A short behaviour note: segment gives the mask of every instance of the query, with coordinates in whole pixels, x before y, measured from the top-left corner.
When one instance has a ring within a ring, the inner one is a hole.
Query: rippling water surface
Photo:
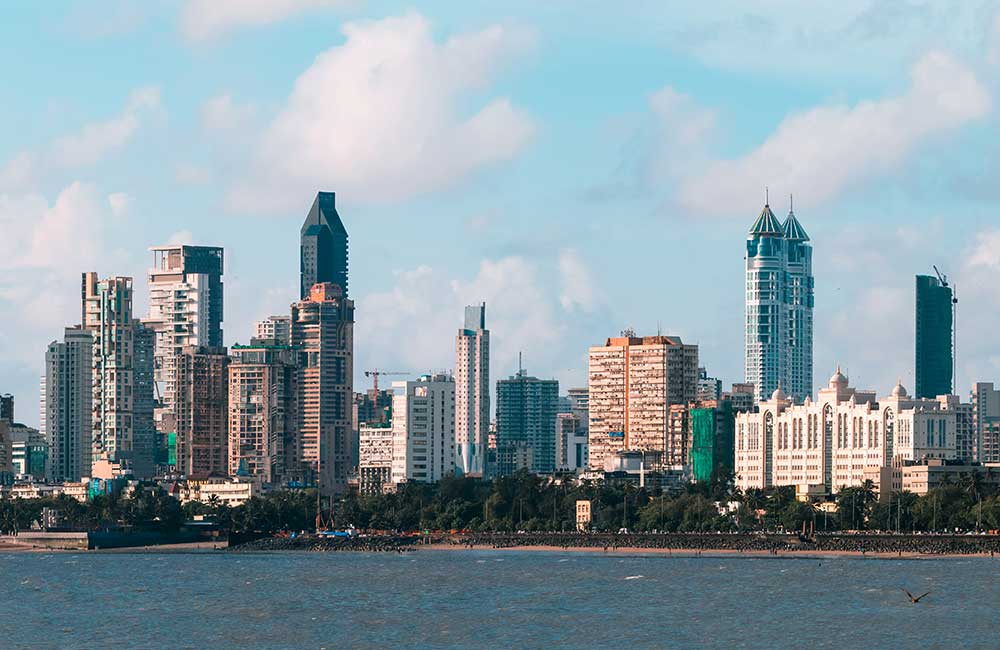
[[[248,555],[213,553],[171,554],[0,554],[0,649],[188,648],[192,649],[365,648],[761,648],[1000,648],[1000,559],[895,560],[849,559],[627,557],[587,553],[424,551],[406,555],[297,553]],[[900,588],[932,595],[912,606]]]

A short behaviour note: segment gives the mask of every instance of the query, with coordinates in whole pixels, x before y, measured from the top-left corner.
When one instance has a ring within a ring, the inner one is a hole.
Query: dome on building
[[[909,396],[906,390],[902,385],[900,380],[898,379],[896,384],[891,393],[891,397],[896,398],[905,398]]]
[[[783,391],[779,383],[777,389],[772,393],[771,400],[773,402],[780,402],[787,401],[787,396]]]
[[[839,364],[836,371],[830,378],[829,383],[830,388],[845,387],[848,385],[848,378],[842,373]]]

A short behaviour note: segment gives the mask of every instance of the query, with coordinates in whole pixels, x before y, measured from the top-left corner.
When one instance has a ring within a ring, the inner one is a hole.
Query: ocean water
[[[338,553],[232,554],[215,553],[109,554],[0,554],[0,648],[7,650],[135,648],[147,649],[454,648],[717,648],[721,649],[852,648],[1000,648],[1000,558],[909,560],[635,556],[553,552],[424,551],[403,555]],[[932,594],[912,606],[901,589]]]

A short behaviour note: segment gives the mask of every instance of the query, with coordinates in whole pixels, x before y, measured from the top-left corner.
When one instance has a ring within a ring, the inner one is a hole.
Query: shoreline
[[[723,559],[742,558],[815,559],[909,559],[913,560],[928,559],[992,558],[989,553],[973,553],[965,554],[949,553],[943,554],[908,552],[870,552],[827,550],[781,550],[773,552],[764,550],[704,549],[681,549],[630,547],[625,546],[608,548],[576,546],[533,545],[495,547],[488,545],[460,545],[444,543],[435,543],[424,545],[414,545],[413,551],[480,551],[499,552],[522,551],[529,552],[613,555],[626,557],[647,556],[689,558],[702,558]]]

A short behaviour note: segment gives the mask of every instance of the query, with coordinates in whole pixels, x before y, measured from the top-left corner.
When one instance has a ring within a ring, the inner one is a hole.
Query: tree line
[[[796,500],[793,487],[740,491],[724,480],[716,484],[689,484],[683,490],[663,491],[624,482],[587,481],[559,483],[525,472],[489,481],[450,476],[435,484],[411,483],[400,485],[395,493],[372,496],[351,495],[332,501],[318,499],[315,490],[279,490],[254,498],[234,508],[215,501],[181,504],[154,485],[142,484],[128,496],[98,495],[84,504],[66,496],[28,500],[0,499],[0,532],[9,533],[41,523],[43,507],[58,509],[65,527],[78,530],[125,528],[171,532],[198,515],[229,531],[266,533],[313,530],[319,513],[324,526],[401,532],[466,530],[475,531],[570,531],[576,529],[576,502],[582,500],[590,501],[592,531],[741,532],[765,530],[808,531],[871,530],[906,532],[1000,530],[1000,497],[996,487],[977,474],[946,482],[922,496],[897,491],[881,502],[871,481],[860,486],[840,489],[832,509]]]

